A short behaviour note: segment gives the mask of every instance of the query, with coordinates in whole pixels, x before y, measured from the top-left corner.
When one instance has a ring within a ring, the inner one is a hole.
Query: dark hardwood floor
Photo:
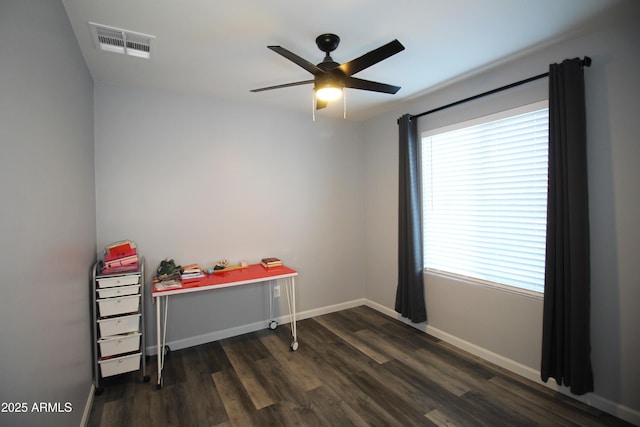
[[[139,372],[109,378],[104,381],[104,393],[95,397],[88,426],[433,426],[626,426],[630,424],[504,370],[367,307],[363,306],[298,322],[299,350],[289,351],[290,331],[287,325],[281,325],[275,331],[265,330],[169,353],[166,360],[164,386],[160,391],[155,388],[156,363],[153,357],[146,366],[152,382],[144,383]]]

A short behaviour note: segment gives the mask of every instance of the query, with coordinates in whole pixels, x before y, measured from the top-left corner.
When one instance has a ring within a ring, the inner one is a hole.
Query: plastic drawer
[[[112,356],[118,354],[129,353],[140,350],[141,334],[140,332],[133,332],[131,333],[101,338],[98,342],[100,349],[100,353],[102,357]]]
[[[139,283],[140,275],[138,274],[128,274],[130,275],[117,276],[97,278],[98,288],[105,288],[117,286],[121,286],[137,284]]]
[[[99,298],[109,298],[121,296],[134,295],[139,293],[140,287],[140,283],[135,285],[122,286],[116,287],[112,287],[100,289],[97,290]]]
[[[141,361],[141,353],[134,354],[118,357],[114,357],[100,360],[99,363],[102,376],[106,377],[124,373],[139,370]]]
[[[108,319],[101,319],[97,320],[99,327],[101,337],[104,337],[132,332],[139,332],[140,318],[142,314],[131,315]]]
[[[97,300],[100,314],[102,317],[135,312],[139,310],[140,295],[135,295],[131,296],[128,296],[112,298],[102,299]]]

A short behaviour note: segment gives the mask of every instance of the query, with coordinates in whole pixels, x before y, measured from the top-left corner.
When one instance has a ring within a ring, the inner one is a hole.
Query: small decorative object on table
[[[231,265],[226,259],[222,259],[213,267],[206,269],[206,273],[209,274],[220,273],[232,270],[243,269],[249,266],[247,262],[243,261],[236,265]]]
[[[228,267],[229,266],[229,262],[225,259],[221,259],[214,267],[214,270],[222,270]]]

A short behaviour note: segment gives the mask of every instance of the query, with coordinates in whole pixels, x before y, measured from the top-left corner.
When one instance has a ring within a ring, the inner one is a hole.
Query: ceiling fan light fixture
[[[338,99],[342,96],[342,88],[334,86],[327,86],[319,88],[315,89],[317,99],[324,101],[334,101]]]

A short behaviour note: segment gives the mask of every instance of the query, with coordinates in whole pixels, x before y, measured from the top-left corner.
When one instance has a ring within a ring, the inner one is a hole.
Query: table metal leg
[[[157,312],[157,323],[156,327],[157,333],[157,366],[158,371],[156,388],[161,388],[163,384],[162,377],[162,373],[164,365],[166,338],[166,328],[168,309],[168,296],[159,296],[157,300],[156,308]],[[164,304],[164,310],[161,309]]]
[[[273,288],[275,284],[275,281],[271,280],[268,281],[269,293],[269,329],[274,330],[278,327],[278,323],[274,318],[274,292]]]
[[[268,283],[269,289],[269,318],[272,322],[273,320],[273,281],[269,281]]]
[[[292,339],[291,348],[293,351],[297,350],[299,345],[297,339],[297,329],[296,312],[295,289],[295,284],[294,277],[292,276],[286,285],[287,295],[287,299],[291,321],[291,325]]]

